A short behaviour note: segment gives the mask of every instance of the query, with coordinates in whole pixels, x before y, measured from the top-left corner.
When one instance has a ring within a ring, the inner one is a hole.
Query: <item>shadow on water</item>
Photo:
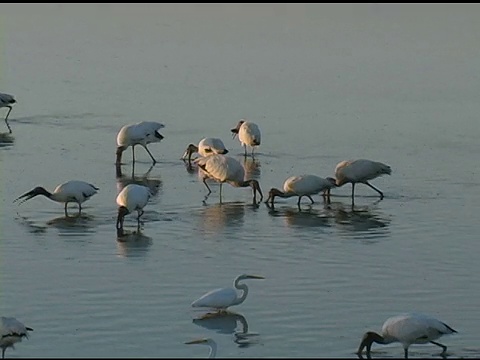
[[[204,314],[197,318],[193,319],[193,323],[206,329],[214,331],[220,334],[234,334],[234,342],[238,344],[241,347],[248,347],[255,343],[250,339],[260,335],[257,333],[250,333],[249,330],[248,323],[245,317],[241,314],[228,311],[229,312],[213,312]],[[240,330],[236,330],[240,325]]]
[[[242,164],[244,168],[245,172],[245,179],[254,179],[259,180],[259,179],[261,175],[261,167],[260,163],[257,159],[253,159],[250,157],[243,157],[240,161]]]
[[[46,221],[45,225],[39,224],[25,216],[21,215],[17,211],[17,217],[20,221],[21,225],[26,227],[31,234],[45,234],[49,228],[55,228],[59,231],[59,235],[74,236],[83,235],[81,236],[89,235],[95,232],[95,229],[98,224],[97,220],[93,216],[83,213],[79,216],[67,216],[63,215]]]
[[[163,185],[162,180],[158,177],[150,177],[150,174],[155,165],[151,165],[147,172],[142,175],[135,175],[135,164],[132,165],[132,169],[131,174],[127,175],[124,172],[123,174],[121,165],[117,164],[115,167],[116,171],[117,191],[119,192],[126,186],[130,184],[136,184],[148,187],[155,197],[160,191]]]
[[[288,227],[331,227],[331,215],[328,210],[321,208],[319,209],[314,206],[317,204],[309,205],[303,204],[300,211],[297,206],[293,207],[280,207],[277,205],[273,208],[267,205],[269,211],[269,215],[282,218]]]
[[[152,238],[144,234],[140,231],[117,231],[117,236],[116,240],[118,252],[119,257],[137,257],[144,256],[147,252],[152,244]]]
[[[199,228],[205,233],[218,233],[226,229],[237,228],[243,226],[247,206],[248,207],[252,207],[252,205],[247,205],[241,202],[233,202],[231,203],[220,203],[209,205],[204,205],[199,212]]]

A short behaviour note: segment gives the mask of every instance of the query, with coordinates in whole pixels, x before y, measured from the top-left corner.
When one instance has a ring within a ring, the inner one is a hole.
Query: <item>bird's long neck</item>
[[[231,305],[236,305],[240,304],[244,302],[248,294],[248,288],[246,284],[239,284],[239,281],[241,281],[237,279],[234,283],[234,287],[237,289],[242,290],[242,295],[236,299],[234,303]]]
[[[284,198],[287,198],[298,195],[292,192],[283,192],[279,190],[278,189],[278,193],[276,193],[276,197],[277,196]]]
[[[217,344],[212,342],[211,344],[210,342],[210,347],[209,358],[215,358],[217,351]]]

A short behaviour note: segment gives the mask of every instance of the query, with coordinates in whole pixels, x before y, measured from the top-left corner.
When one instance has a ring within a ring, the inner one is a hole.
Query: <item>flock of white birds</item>
[[[383,192],[368,182],[380,176],[391,174],[391,167],[383,163],[365,159],[341,161],[334,170],[335,177],[324,178],[311,174],[303,174],[287,178],[283,185],[283,190],[271,188],[265,203],[273,209],[275,197],[298,197],[297,205],[300,211],[301,197],[306,197],[313,203],[312,195],[321,194],[325,200],[330,200],[330,189],[350,183],[352,187],[351,198],[353,207],[356,183],[365,184],[377,192],[383,198]],[[211,191],[206,179],[214,180],[220,184],[219,195],[222,202],[222,184],[227,183],[235,187],[251,187],[253,191],[253,203],[257,204],[257,192],[262,202],[263,196],[259,182],[254,179],[245,179],[245,169],[239,161],[230,156],[222,140],[217,138],[204,138],[197,145],[189,144],[182,158],[192,170],[195,166],[210,195]],[[442,348],[443,355],[448,347],[435,341],[443,335],[455,333],[454,329],[437,319],[424,314],[410,313],[391,317],[385,321],[380,334],[370,331],[365,333],[357,352],[360,358],[364,348],[368,358],[373,343],[386,344],[397,342],[401,343],[404,349],[404,355],[407,359],[409,345],[431,343]],[[132,152],[132,161],[135,162],[135,148],[138,144],[144,148],[155,165],[157,161],[147,146],[152,143],[159,142],[165,137],[158,132],[165,126],[160,122],[141,122],[123,126],[117,134],[116,165],[121,165],[123,152],[131,146]],[[59,185],[51,192],[42,187],[37,187],[15,199],[22,203],[40,194],[54,201],[64,204],[65,216],[68,216],[67,205],[72,202],[78,204],[78,217],[82,212],[82,204],[96,194],[99,189],[90,183],[78,180],[72,180]],[[264,279],[263,276],[243,274],[236,277],[231,288],[220,288],[208,292],[193,302],[190,306],[213,309],[218,313],[227,313],[229,307],[241,304],[247,297],[249,287],[239,282],[246,279]],[[154,195],[148,187],[136,184],[128,184],[118,194],[116,200],[118,207],[116,227],[118,233],[123,234],[124,216],[137,211],[137,229],[140,230],[140,219],[150,198]],[[5,350],[28,336],[28,332],[33,330],[13,317],[0,317],[0,347],[4,358]],[[234,139],[236,135],[244,149],[244,156],[248,156],[247,148],[251,148],[250,156],[254,157],[254,149],[261,145],[261,131],[256,123],[242,119],[231,131]],[[16,101],[12,95],[0,93],[0,108],[4,107],[9,109],[5,117],[5,122],[11,134],[8,117]],[[215,357],[217,350],[216,342],[208,337],[185,342],[188,344],[204,344],[210,346],[210,357]],[[200,156],[195,159],[191,158],[194,153]]]

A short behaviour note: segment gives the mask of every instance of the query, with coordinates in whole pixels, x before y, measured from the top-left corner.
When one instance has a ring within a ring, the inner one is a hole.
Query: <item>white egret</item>
[[[364,159],[353,160],[343,161],[337,164],[335,169],[336,185],[339,187],[347,183],[352,183],[352,203],[354,200],[354,189],[356,183],[362,183],[377,191],[380,195],[381,199],[383,199],[383,193],[376,187],[369,183],[369,181],[383,175],[390,175],[392,170],[390,166],[383,163]]]
[[[140,229],[140,218],[144,213],[143,209],[146,205],[152,195],[151,191],[148,187],[136,184],[129,184],[123,188],[121,192],[117,195],[116,202],[119,207],[118,212],[116,227],[118,231],[123,231],[123,227],[124,217],[128,214],[134,211],[137,211],[138,217],[137,216],[138,227],[136,228]]]
[[[147,145],[153,142],[160,142],[164,137],[157,131],[166,126],[164,124],[156,122],[148,122],[144,121],[136,124],[126,125],[121,128],[117,135],[116,164],[121,164],[122,154],[130,145],[132,148],[132,154],[133,162],[135,162],[135,153],[134,149],[136,145],[141,145],[147,152],[150,156],[154,164],[158,163],[147,147]]]
[[[254,147],[261,145],[261,133],[258,125],[253,122],[244,120],[246,119],[241,119],[235,128],[231,129],[234,139],[238,135],[239,140],[244,147],[245,151],[245,156],[247,156],[247,146],[252,147],[252,158],[254,155]]]
[[[211,190],[206,181],[209,178],[214,180],[220,183],[220,203],[222,200],[222,184],[225,182],[235,187],[245,187],[250,186],[253,190],[253,200],[256,204],[256,192],[258,191],[261,197],[260,201],[264,198],[258,181],[253,179],[244,180],[245,174],[244,166],[237,160],[228,156],[220,154],[216,154],[206,157],[202,157],[195,160],[194,161],[198,166],[200,170],[200,176],[202,179],[210,194]]]
[[[24,325],[24,324],[13,317],[0,317],[0,347],[2,350],[2,359],[6,358],[5,357],[5,353],[6,349],[10,347],[14,350],[14,343],[21,342],[24,337],[28,339],[28,331],[33,331],[33,329]]]
[[[243,303],[248,294],[248,288],[246,284],[239,284],[239,282],[245,279],[264,279],[263,276],[243,274],[236,277],[233,283],[233,287],[221,288],[210,291],[206,293],[191,304],[192,307],[206,307],[215,309],[220,312],[226,312],[228,307]],[[236,289],[242,290],[243,292],[240,297]]]
[[[408,349],[411,344],[420,344],[431,343],[440,347],[443,349],[442,353],[446,353],[447,346],[434,341],[444,335],[458,332],[441,321],[428,315],[416,313],[408,313],[391,317],[386,320],[382,327],[382,335],[369,331],[364,334],[360,345],[357,352],[360,355],[365,347],[367,354],[369,354],[373,343],[383,344],[387,344],[395,342],[400,342],[404,349],[404,356],[408,359]]]
[[[4,107],[9,109],[4,120],[9,130],[9,133],[12,133],[12,131],[7,120],[10,113],[12,109],[12,107],[16,102],[15,98],[12,95],[4,93],[0,93],[0,108]]]
[[[188,158],[188,163],[191,164],[191,157],[193,153],[197,153],[201,156],[204,157],[215,154],[227,154],[228,152],[222,140],[218,138],[203,138],[198,144],[198,146],[194,144],[189,144],[182,157],[182,161]]]
[[[194,340],[190,341],[184,343],[186,344],[195,344],[206,345],[210,347],[209,356],[209,358],[215,358],[217,351],[217,345],[215,341],[213,339],[209,338],[203,338]]]
[[[52,194],[44,188],[39,186],[15,199],[14,202],[23,199],[19,204],[20,204],[38,195],[42,195],[56,202],[64,203],[65,216],[68,216],[67,207],[68,203],[73,202],[78,204],[78,215],[80,215],[82,208],[81,204],[97,193],[99,189],[95,186],[87,182],[76,180],[72,180],[56,186]]]
[[[306,175],[292,176],[286,179],[283,186],[283,192],[276,188],[272,188],[269,193],[269,197],[266,201],[267,205],[270,200],[272,208],[274,205],[274,200],[276,196],[287,198],[294,196],[298,196],[298,201],[297,203],[300,210],[301,197],[305,196],[309,198],[313,205],[314,200],[310,197],[323,191],[323,196],[329,196],[331,188],[336,186],[335,183],[335,179],[330,177],[324,178],[315,175],[305,174]]]

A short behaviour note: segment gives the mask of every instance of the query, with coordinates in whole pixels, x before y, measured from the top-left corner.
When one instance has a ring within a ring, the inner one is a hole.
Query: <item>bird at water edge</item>
[[[198,153],[202,157],[204,157],[215,154],[227,154],[228,152],[222,140],[218,138],[203,138],[197,145],[193,144],[189,144],[182,157],[182,160],[188,159],[188,162],[191,166],[191,158],[193,153]]]
[[[136,124],[126,125],[121,128],[117,135],[116,164],[121,164],[122,156],[123,152],[129,147],[132,146],[132,158],[135,163],[135,146],[138,145],[142,146],[147,152],[155,165],[157,161],[146,146],[149,144],[155,142],[159,142],[165,137],[159,133],[158,130],[165,127],[164,124],[156,122],[148,122],[144,121]]]
[[[10,347],[14,350],[14,343],[21,342],[24,337],[28,339],[28,331],[33,331],[33,329],[24,325],[22,322],[13,317],[0,317],[0,347],[2,350],[2,359],[6,358],[5,357],[5,353],[6,349]]]
[[[370,353],[373,342],[380,344],[387,344],[396,342],[400,342],[404,349],[404,357],[408,359],[408,349],[411,344],[422,344],[431,343],[442,348],[442,353],[446,353],[448,347],[435,341],[443,335],[452,334],[457,332],[447,324],[435,318],[428,315],[417,313],[408,313],[390,317],[383,323],[381,335],[373,331],[369,331],[364,334],[357,352],[360,355],[365,347],[368,356]]]
[[[119,232],[123,232],[124,217],[128,214],[134,211],[137,211],[137,229],[140,230],[140,218],[144,212],[143,208],[145,207],[149,200],[152,196],[152,192],[149,188],[145,186],[131,183],[124,187],[121,192],[117,195],[116,202],[119,207],[118,212],[117,218],[116,227]]]
[[[12,131],[8,122],[8,117],[12,109],[12,107],[16,102],[15,98],[12,95],[4,93],[0,93],[0,108],[4,107],[9,109],[4,120],[10,133],[12,133]]]
[[[39,186],[15,199],[14,202],[23,199],[23,200],[19,202],[19,205],[35,196],[42,195],[52,200],[60,203],[64,203],[65,216],[68,216],[67,207],[68,203],[72,202],[78,204],[78,216],[81,215],[82,208],[81,204],[89,199],[96,194],[99,189],[95,186],[87,182],[76,180],[72,180],[57,186],[52,193],[48,191],[43,187]]]
[[[236,127],[231,129],[231,131],[233,134],[232,138],[234,138],[238,135],[239,140],[244,148],[244,156],[247,157],[247,146],[251,146],[252,150],[251,154],[254,158],[254,149],[261,144],[261,132],[257,124],[253,122],[244,120],[246,119],[242,119],[238,122]]]

